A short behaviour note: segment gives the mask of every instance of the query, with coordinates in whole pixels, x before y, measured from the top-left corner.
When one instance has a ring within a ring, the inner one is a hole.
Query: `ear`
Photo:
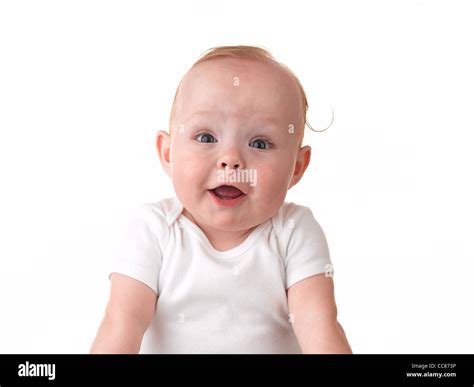
[[[293,176],[290,182],[289,189],[298,183],[301,179],[304,173],[310,162],[311,156],[311,146],[304,146],[299,149],[297,158],[294,171]]]
[[[157,135],[156,141],[156,145],[160,161],[163,168],[166,173],[170,176],[170,135],[166,131],[160,130]]]

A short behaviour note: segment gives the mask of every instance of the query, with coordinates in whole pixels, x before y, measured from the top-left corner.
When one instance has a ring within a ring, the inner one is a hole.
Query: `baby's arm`
[[[335,301],[333,280],[324,273],[309,277],[292,285],[288,290],[288,302],[290,314],[293,316],[293,328],[303,353],[339,353],[350,354],[352,351],[346,337],[342,327],[337,320],[337,309]]]
[[[130,277],[114,272],[111,276],[111,286],[110,295],[105,314],[95,339],[90,350],[90,354],[103,353],[132,353],[136,354],[139,352],[143,335],[150,324],[154,314],[157,300],[157,295],[151,288],[139,281]]]

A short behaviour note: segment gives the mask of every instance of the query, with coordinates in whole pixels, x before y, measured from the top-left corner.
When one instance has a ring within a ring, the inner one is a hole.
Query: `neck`
[[[250,229],[244,230],[228,231],[215,228],[205,224],[199,222],[185,209],[183,209],[183,215],[185,216],[198,226],[204,233],[213,247],[219,251],[225,251],[233,248],[237,246],[243,242],[252,232],[257,226],[251,227]]]

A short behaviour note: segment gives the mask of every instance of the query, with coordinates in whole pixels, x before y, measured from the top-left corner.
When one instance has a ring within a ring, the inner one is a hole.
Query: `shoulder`
[[[321,232],[323,231],[319,223],[314,216],[312,211],[309,207],[291,202],[284,202],[277,214],[272,219],[274,226],[281,235],[281,233],[292,234],[302,232],[306,230],[313,231],[317,230]]]
[[[316,219],[310,207],[290,202],[285,202],[280,208],[277,214],[272,219],[280,243],[284,246],[283,250],[288,254],[303,247],[308,248],[318,247],[318,250],[327,251],[327,242],[325,234],[320,224]]]
[[[297,282],[311,276],[326,272],[331,265],[331,261],[329,249],[325,234],[321,226],[314,216],[312,211],[309,207],[292,203],[284,203],[281,207],[274,222],[280,250],[283,254],[283,261],[286,272],[286,285],[287,289]]]
[[[143,240],[145,239],[158,241],[161,245],[169,240],[170,234],[170,229],[173,225],[181,212],[181,206],[179,202],[176,198],[167,198],[154,202],[142,203],[126,209],[122,222],[121,228],[128,238]]]
[[[126,216],[130,221],[145,222],[152,224],[159,224],[165,227],[170,227],[174,222],[181,212],[182,210],[180,203],[176,198],[167,198],[154,202],[143,203],[130,208]]]

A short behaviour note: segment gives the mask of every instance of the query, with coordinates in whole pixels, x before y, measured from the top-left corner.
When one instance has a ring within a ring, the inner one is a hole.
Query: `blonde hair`
[[[277,61],[269,51],[263,48],[255,46],[238,45],[236,46],[222,46],[211,48],[204,52],[192,66],[190,70],[199,64],[204,62],[218,58],[234,58],[249,59],[258,61],[269,62],[279,66],[293,79],[301,95],[301,103],[303,114],[303,120],[301,130],[304,134],[304,127],[306,124],[306,113],[308,109],[308,104],[305,92],[299,80],[293,72],[285,65]],[[170,118],[170,125],[174,114],[176,101],[182,80],[176,91],[172,106]]]

